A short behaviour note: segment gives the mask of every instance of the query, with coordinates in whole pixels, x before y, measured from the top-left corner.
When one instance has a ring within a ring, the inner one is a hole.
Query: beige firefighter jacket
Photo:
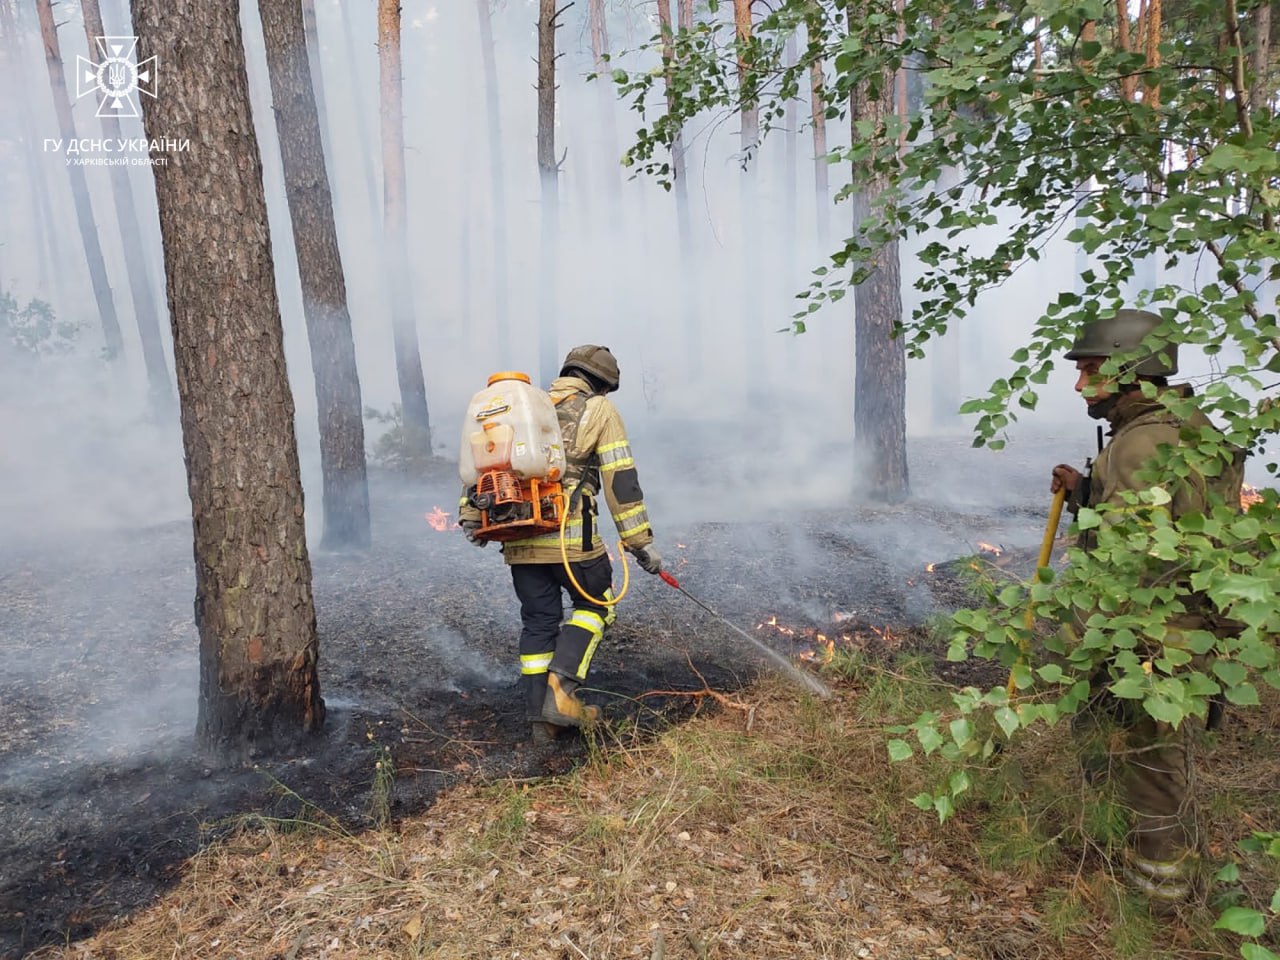
[[[589,383],[577,377],[560,377],[553,381],[548,392],[558,412],[567,463],[563,484],[566,496],[573,496],[565,532],[565,548],[570,563],[602,556],[606,550],[598,532],[597,497],[600,493],[625,548],[636,549],[652,543],[653,537],[628,438],[619,412],[606,396],[593,394]],[[554,532],[504,543],[503,552],[507,564],[562,563],[560,533]],[[480,512],[466,502],[465,490],[459,510],[459,520],[480,520]],[[591,544],[584,550],[584,507],[591,515]]]

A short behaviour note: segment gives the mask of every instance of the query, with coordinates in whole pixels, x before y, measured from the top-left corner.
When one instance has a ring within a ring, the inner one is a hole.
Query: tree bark
[[[430,458],[432,450],[430,421],[412,297],[412,277],[409,266],[407,225],[400,36],[401,22],[399,0],[378,0],[378,10],[384,207],[383,211],[384,261],[388,271],[387,286],[391,301],[394,342],[406,452],[415,459]]]
[[[1258,109],[1272,101],[1275,95],[1275,86],[1272,81],[1272,2],[1259,4],[1251,13],[1252,48],[1250,54],[1250,74],[1251,108]]]
[[[371,152],[365,145],[372,143],[367,121],[367,113],[362,107],[359,97],[356,97],[356,112],[360,138],[359,154],[364,175],[369,215],[376,231],[379,225],[380,210],[377,198],[377,190],[376,177]],[[349,78],[356,90],[364,89],[363,79],[364,75],[359,66],[361,60],[354,46],[353,36],[356,30],[350,15],[351,0],[340,0],[344,29],[343,33],[350,72]]]
[[[814,179],[816,203],[816,217],[819,239],[824,242],[830,235],[830,209],[829,174],[827,158],[828,146],[826,127],[825,78],[822,56],[815,55],[821,51],[817,48],[823,35],[821,19],[822,15],[820,11],[810,15],[806,22],[807,40],[812,58],[810,74],[811,115],[814,151]]]
[[[108,278],[83,167],[70,162],[67,167],[80,232],[96,303],[103,329],[106,355],[109,359],[118,359],[123,353],[122,335]],[[71,105],[63,71],[56,26],[50,0],[35,0],[60,135],[65,145],[75,141],[77,137]]]
[[[109,173],[136,322],[139,334],[152,405],[157,413],[171,410],[173,398],[160,328],[160,317],[152,287],[128,169],[123,166],[112,166]],[[96,57],[102,53],[98,45],[99,38],[106,36],[98,0],[81,0],[90,57]],[[123,139],[122,128],[118,118],[107,113],[101,117],[103,132],[108,139]]]
[[[196,579],[195,617],[200,639],[200,701],[196,737],[206,750],[243,755],[284,745],[322,726],[324,711],[317,671],[318,645],[294,426],[294,406],[287,378],[260,159],[250,106],[237,0],[133,0],[133,18],[143,55],[161,55],[166,63],[162,96],[142,99],[148,139],[190,140],[190,151],[159,154],[155,174],[190,496],[193,508]]]
[[[750,163],[758,146],[760,135],[758,105],[755,90],[757,82],[753,75],[749,46],[753,35],[751,0],[733,0],[737,54],[736,52],[741,122],[740,139],[744,165]]]
[[[682,131],[677,129],[670,144],[672,185],[675,196],[678,238],[680,288],[674,292],[679,300],[686,352],[691,365],[702,356],[703,344],[696,306],[696,296],[691,282],[694,254],[688,193],[685,154]],[[663,40],[663,58],[667,104],[669,112],[674,109],[673,71],[677,63],[675,36],[677,29],[672,23],[670,0],[657,0],[659,21]],[[692,0],[677,0],[678,30],[692,30]]]
[[[609,219],[616,227],[621,225],[620,158],[615,110],[616,104],[613,94],[609,67],[605,58],[610,52],[608,32],[603,0],[588,0],[589,23],[594,70],[601,78],[595,81],[605,153],[608,158],[607,174],[603,180],[606,202],[606,212]]]
[[[363,411],[348,302],[323,147],[319,104],[311,93],[316,64],[308,65],[305,7],[296,0],[258,0],[285,183],[299,271],[317,403],[323,483],[324,548],[365,547],[371,540],[364,444]]]
[[[669,112],[675,108],[675,93],[673,87],[673,72],[676,64],[675,35],[671,15],[670,0],[657,0],[657,9],[662,39],[662,53],[666,98]],[[672,185],[675,195],[681,238],[687,237],[689,228],[688,202],[686,184],[684,147],[681,130],[677,130],[670,145]],[[683,6],[689,4],[690,0],[681,0],[682,8],[679,14],[684,15]]]
[[[497,68],[491,19],[490,0],[477,0],[488,126],[488,148],[492,218],[491,244],[494,270],[492,288],[494,296],[495,330],[501,358],[504,366],[510,365],[512,354],[506,279],[508,275],[506,240],[508,223],[505,194],[505,176]]]
[[[894,335],[902,316],[899,245],[896,237],[877,249],[869,265],[872,273],[855,287],[855,356],[854,471],[856,492],[876,501],[898,502],[910,495],[906,454],[906,358],[904,341]],[[868,81],[856,83],[850,95],[850,122],[851,144],[861,139],[856,124],[867,119],[879,127],[896,111],[895,74],[884,70],[879,78],[878,96],[872,96]],[[875,203],[889,184],[884,173],[868,173],[863,178],[863,187],[852,195],[853,224],[856,236],[862,224],[875,212]],[[850,0],[848,8],[850,34],[854,32],[856,19],[866,14],[862,7],[866,0]],[[854,167],[855,180],[865,172]]]
[[[537,154],[541,191],[541,216],[539,365],[542,382],[548,385],[559,370],[556,329],[556,288],[558,277],[558,165],[555,158],[555,32],[557,28],[556,0],[539,0],[538,44],[537,127]]]

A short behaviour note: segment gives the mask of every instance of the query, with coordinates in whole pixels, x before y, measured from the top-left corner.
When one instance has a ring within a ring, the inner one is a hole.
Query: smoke
[[[832,238],[819,237],[810,134],[797,128],[795,180],[789,179],[785,132],[770,137],[756,159],[756,190],[743,192],[735,118],[702,118],[687,131],[692,249],[680,244],[674,196],[619,164],[639,119],[615,105],[616,140],[610,140],[592,70],[583,3],[568,7],[559,36],[557,158],[562,158],[556,276],[538,274],[541,201],[535,155],[535,2],[496,4],[493,21],[505,205],[499,210],[489,168],[489,125],[476,0],[410,0],[403,7],[404,109],[415,308],[436,440],[446,458],[456,456],[461,414],[490,371],[511,366],[538,375],[539,293],[553,282],[558,352],[584,342],[607,343],[620,359],[623,381],[615,400],[626,421],[661,547],[705,521],[733,525],[727,539],[745,557],[775,550],[782,570],[814,571],[825,561],[810,532],[825,528],[867,545],[896,573],[971,548],[976,528],[1000,511],[1018,511],[984,538],[1013,545],[1036,540],[1052,464],[1083,461],[1093,450],[1093,431],[1064,364],[1041,390],[1042,405],[1011,427],[1006,451],[971,450],[957,407],[1009,370],[1009,357],[1055,292],[1074,286],[1077,250],[1061,238],[979,301],[971,316],[908,365],[907,405],[914,501],[896,512],[860,513],[851,501],[854,382],[852,297],[809,316],[804,336],[779,333],[805,304],[795,298],[850,227],[847,203],[831,209]],[[26,43],[4,80],[23,96],[0,98],[0,286],[20,298],[42,297],[83,331],[72,355],[0,366],[0,572],[18,568],[24,547],[77,554],[73,536],[165,527],[176,578],[165,600],[185,623],[191,591],[189,513],[176,412],[151,414],[106,170],[87,168],[95,213],[125,334],[125,357],[110,370],[100,359],[101,338],[61,156],[43,148],[58,131],[30,16],[22,23]],[[398,402],[382,241],[377,41],[373,5],[318,0],[319,59],[325,81],[328,160],[364,403],[384,412]],[[321,483],[313,381],[261,36],[254,4],[245,3],[242,20],[266,191],[312,544],[318,542]],[[186,723],[169,697],[193,701],[194,641],[188,636],[147,694],[102,716],[109,730],[145,733],[153,709]],[[507,682],[511,671],[477,653],[459,632],[432,625],[422,639],[453,684]],[[166,302],[157,218],[149,169],[130,168],[158,303]],[[633,49],[658,31],[652,19],[629,8],[611,11],[612,47]],[[63,58],[91,55],[74,4],[60,7]],[[138,637],[164,635],[172,619],[125,595]],[[920,268],[911,244],[901,248],[905,308]],[[742,587],[766,598],[786,577],[742,575]],[[75,106],[81,137],[98,136],[91,96]],[[782,544],[750,528],[757,520],[791,529]],[[1183,366],[1194,373],[1209,367],[1189,350]],[[132,31],[108,8],[108,31]],[[831,194],[841,189],[845,170],[833,164]],[[130,645],[119,639],[111,654],[128,658]],[[127,121],[125,136],[142,136],[140,123]],[[161,96],[169,64],[160,50]],[[629,53],[624,66],[654,65]],[[736,569],[735,555],[715,559]],[[381,428],[369,422],[370,446]]]

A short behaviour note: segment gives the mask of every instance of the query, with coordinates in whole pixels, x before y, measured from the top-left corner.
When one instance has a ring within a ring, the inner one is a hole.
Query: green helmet
[[[1136,354],[1148,336],[1161,325],[1162,321],[1158,315],[1148,311],[1125,309],[1117,312],[1114,316],[1091,321],[1085,324],[1065,357],[1071,361],[1097,357],[1107,358],[1119,354],[1129,354],[1135,357],[1127,370],[1136,376],[1165,377],[1177,373],[1177,344],[1167,344],[1146,355]]]
[[[611,391],[619,389],[620,371],[616,360],[608,347],[589,344],[576,346],[567,354],[561,368],[562,375],[572,368],[586,372],[602,381]]]

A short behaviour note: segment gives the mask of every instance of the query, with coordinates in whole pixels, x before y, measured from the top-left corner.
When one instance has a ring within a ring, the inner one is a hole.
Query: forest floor
[[[973,553],[981,539],[1023,552],[1040,538],[1043,461],[1036,455],[1003,499],[980,486],[970,502],[924,498],[882,510],[822,504],[742,515],[731,489],[697,501],[698,466],[683,473],[690,487],[649,498],[668,568],[729,620],[799,660],[822,661],[836,696],[823,702],[769,674],[737,636],[658,580],[634,571],[623,614],[597,655],[586,698],[604,707],[603,728],[538,751],[529,746],[514,671],[517,607],[498,551],[474,549],[451,526],[437,532],[426,518],[436,507],[451,514],[457,488],[448,470],[411,485],[374,476],[375,545],[364,554],[313,553],[327,726],[302,755],[234,768],[211,767],[192,754],[196,680],[189,522],[6,545],[0,558],[0,957],[653,957],[979,957],[1213,955],[1221,946],[1197,919],[1191,934],[1135,916],[1097,854],[1062,825],[1090,805],[1064,743],[1037,743],[1004,761],[989,793],[942,829],[908,802],[929,772],[887,763],[882,726],[909,718],[958,683],[994,678],[929,665],[942,651],[928,621],[963,598],[958,580],[925,564]],[[1277,772],[1248,764],[1263,749],[1276,756],[1269,713],[1229,726],[1201,779],[1236,799],[1215,818],[1217,850],[1230,852],[1245,813],[1259,830],[1276,823]],[[934,444],[915,453],[921,478],[949,453]],[[1045,810],[1028,794],[1023,769],[1044,776]]]

